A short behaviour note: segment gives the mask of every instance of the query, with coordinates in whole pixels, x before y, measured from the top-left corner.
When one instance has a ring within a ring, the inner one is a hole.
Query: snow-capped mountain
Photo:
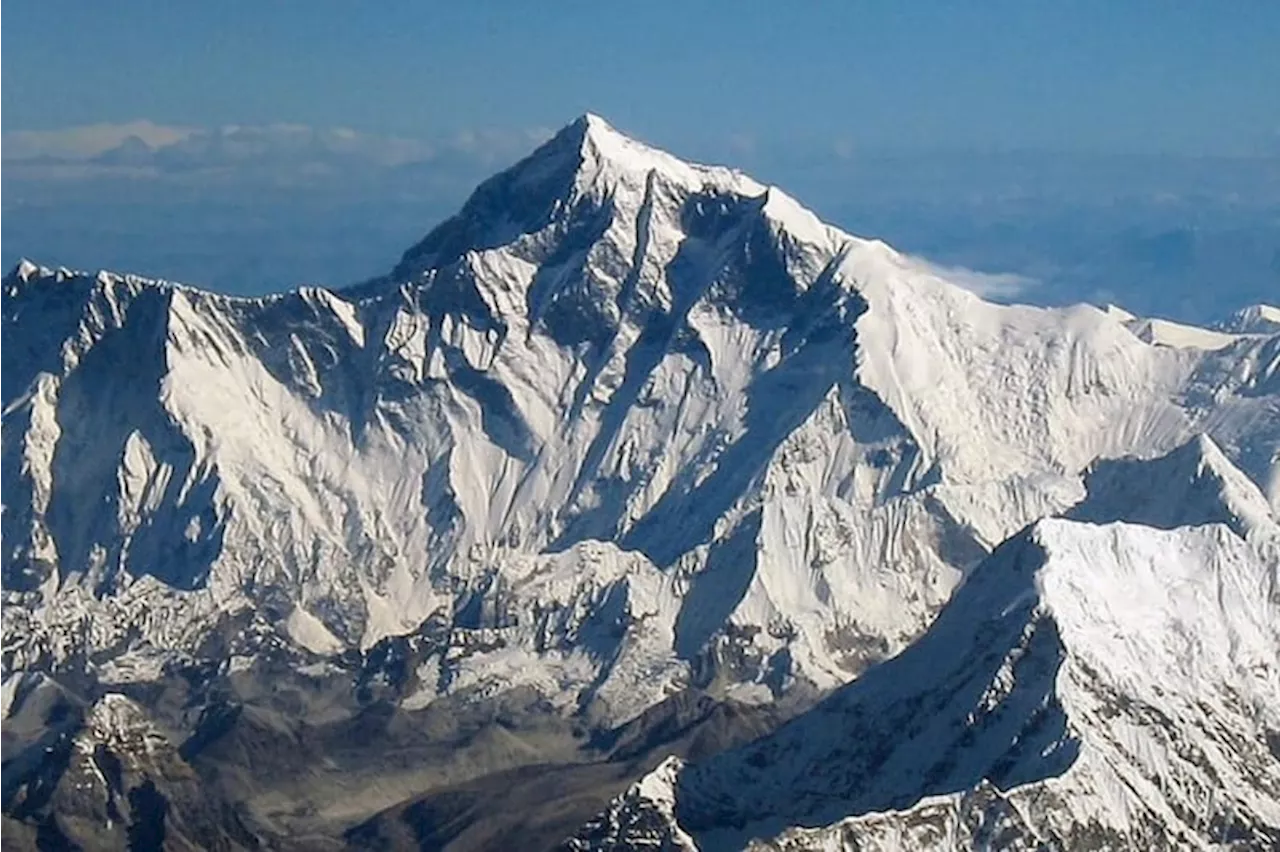
[[[551,714],[613,729],[687,688],[743,703],[807,702],[912,645],[968,573],[1031,523],[1066,512],[1078,520],[1034,527],[1070,538],[1117,518],[1161,527],[1226,521],[1264,565],[1280,499],[1280,336],[1248,329],[1178,335],[1134,333],[1132,315],[1084,306],[1055,310],[990,304],[942,278],[935,267],[825,225],[784,193],[728,169],[688,164],[621,135],[596,116],[584,116],[518,164],[481,185],[460,212],[410,249],[387,276],[344,291],[309,288],[266,299],[238,299],[112,273],[86,275],[24,263],[4,280],[3,562],[5,706],[19,709],[34,677],[73,682],[91,707],[102,691],[124,692],[191,733],[209,702],[267,700],[283,677],[300,694],[325,696],[325,720],[379,704],[422,713],[444,701],[533,696]],[[1152,481],[1137,517],[1127,464]],[[269,698],[287,718],[312,702]]]
[[[1249,306],[1238,311],[1228,320],[1221,324],[1221,329],[1231,333],[1243,333],[1272,334],[1280,332],[1280,307],[1263,304]]]
[[[1280,842],[1280,689],[1280,588],[1275,567],[1223,525],[1168,530],[1118,523],[1101,526],[1053,519],[1038,522],[1000,547],[969,577],[923,638],[893,660],[880,665],[772,735],[696,766],[668,760],[580,830],[570,848],[775,849],[943,850],[962,849],[1270,849]]]

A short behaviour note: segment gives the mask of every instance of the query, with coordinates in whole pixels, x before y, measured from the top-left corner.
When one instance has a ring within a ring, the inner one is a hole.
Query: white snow
[[[321,621],[301,606],[296,606],[287,617],[285,626],[290,636],[300,646],[317,654],[325,655],[338,653],[344,648],[343,643],[330,632]]]
[[[1168,320],[1155,318],[1156,319],[1133,319],[1125,324],[1139,338],[1149,343],[1181,348],[1193,348],[1211,350],[1221,349],[1234,343],[1238,339],[1237,335],[1198,327]]]
[[[749,196],[760,195],[766,188],[740,172],[723,167],[690,164],[667,153],[651,147],[618,132],[604,119],[594,114],[588,113],[578,120],[584,125],[583,138],[583,150],[585,155],[597,161],[600,167],[641,176],[651,171],[659,172],[668,178],[693,186],[711,186]]]
[[[977,570],[922,640],[769,737],[693,766],[668,764],[619,798],[588,827],[616,844],[681,833],[706,849],[739,848],[754,836],[768,848],[815,850],[848,848],[945,850],[981,847],[977,827],[997,821],[1006,827],[1005,844],[1035,840],[1053,847],[1212,848],[1222,820],[1236,821],[1249,849],[1280,828],[1280,758],[1267,743],[1280,724],[1280,598],[1277,581],[1280,560],[1264,556],[1222,524],[1162,530],[1119,522],[1102,526],[1050,518],[1039,522]]]
[[[1275,334],[1280,331],[1280,307],[1264,304],[1257,304],[1242,309],[1235,313],[1222,327],[1224,331],[1238,333]]]
[[[587,850],[599,848],[609,848],[608,839],[625,836],[631,848],[657,848],[674,852],[697,852],[698,848],[693,838],[681,829],[675,819],[676,795],[674,786],[684,762],[677,758],[668,757],[611,803],[609,809],[594,821],[592,827],[595,842],[577,838],[569,839],[565,848],[572,850]]]
[[[20,260],[16,270],[17,278],[25,283],[34,277],[41,277],[48,276],[52,274],[51,270],[36,264],[25,257]]]
[[[1212,346],[1151,344],[1130,332],[1131,314],[1083,306],[1054,310],[991,304],[947,281],[937,268],[827,226],[785,194],[728,169],[686,164],[588,116],[513,170],[511,184],[547,214],[519,234],[505,211],[468,207],[475,244],[349,293],[313,289],[262,299],[236,299],[130,276],[86,276],[24,264],[8,285],[5,339],[18,384],[5,383],[4,434],[23,464],[4,468],[4,507],[22,518],[5,564],[6,578],[31,570],[31,589],[7,591],[5,640],[13,670],[130,642],[176,655],[194,653],[224,615],[262,606],[267,589],[303,605],[263,629],[322,655],[415,630],[431,615],[463,622],[474,598],[478,624],[457,626],[438,689],[535,687],[566,711],[589,705],[621,722],[690,681],[703,662],[728,655],[742,662],[725,688],[761,701],[803,682],[833,688],[910,644],[989,549],[1037,519],[1068,511],[1085,497],[1085,473],[1100,459],[1160,456],[1208,434],[1241,518],[1280,508],[1280,335],[1223,333]],[[64,511],[89,493],[102,511]]]

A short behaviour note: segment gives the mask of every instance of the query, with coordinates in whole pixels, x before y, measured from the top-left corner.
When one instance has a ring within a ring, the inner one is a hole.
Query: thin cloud
[[[853,159],[856,152],[856,148],[855,144],[851,138],[844,137],[835,140],[832,144],[832,152],[836,159],[842,161],[848,161]]]
[[[214,128],[176,127],[144,120],[120,124],[102,124],[47,131],[20,130],[3,133],[1,152],[6,165],[17,169],[9,173],[18,178],[72,180],[99,177],[159,177],[216,173],[232,178],[266,171],[319,175],[361,173],[435,161],[457,163],[459,159],[489,166],[517,159],[552,135],[546,128],[466,131],[438,139],[421,139],[365,133],[349,128],[318,128],[299,124],[233,125]]]
[[[1036,278],[1015,273],[987,273],[961,266],[948,266],[935,263],[916,257],[916,261],[922,264],[933,274],[947,281],[986,299],[1007,300],[1022,296],[1039,286],[1041,282]]]
[[[0,151],[7,162],[37,159],[76,161],[89,160],[121,146],[132,138],[151,148],[170,146],[181,141],[196,132],[195,128],[157,124],[146,119],[132,122],[114,124],[106,123],[43,131],[20,130],[4,132],[0,144]]]

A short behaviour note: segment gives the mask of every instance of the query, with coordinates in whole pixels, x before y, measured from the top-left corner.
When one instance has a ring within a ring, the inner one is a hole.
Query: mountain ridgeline
[[[1280,339],[1265,305],[1210,331],[1083,305],[1059,310],[992,304],[950,282],[936,267],[826,225],[784,193],[730,169],[689,164],[628,138],[589,114],[477,190],[461,211],[407,251],[388,275],[353,287],[245,300],[109,272],[88,275],[24,262],[3,280],[4,848],[417,848],[738,849],[1272,848],[1280,830]]]

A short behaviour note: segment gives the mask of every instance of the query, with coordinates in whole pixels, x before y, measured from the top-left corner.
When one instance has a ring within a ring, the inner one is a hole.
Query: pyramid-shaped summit
[[[1085,476],[1086,497],[1068,513],[1068,517],[1100,524],[1125,521],[1163,529],[1218,523],[1225,524],[1244,538],[1257,535],[1280,540],[1280,527],[1263,491],[1229,460],[1212,438],[1202,433],[1163,455],[1153,458],[1101,459],[1094,463]]]
[[[1247,476],[1274,509],[1279,506],[1274,336],[1246,335],[1222,350],[1182,350],[1141,341],[1118,318],[1087,306],[1054,310],[993,305],[950,283],[935,268],[824,224],[785,194],[724,168],[686,164],[584,117],[519,163],[481,185],[460,212],[412,249],[391,275],[349,291],[306,289],[265,299],[239,299],[103,273],[97,277],[25,266],[4,282],[4,694],[24,697],[38,678],[63,679],[88,695],[162,696],[139,705],[161,716],[184,708],[162,727],[209,752],[191,757],[209,777],[242,777],[243,743],[289,756],[291,777],[308,777],[307,802],[267,777],[252,795],[256,826],[288,825],[298,837],[333,829],[308,816],[350,807],[351,774],[335,754],[355,736],[368,747],[369,779],[401,758],[402,733],[440,729],[430,719],[534,717],[539,734],[502,759],[565,762],[565,752],[538,752],[546,732],[593,725],[592,743],[690,688],[736,703],[802,702],[846,683],[915,642],[966,574],[1018,531],[1078,504],[1097,458],[1156,457],[1206,431],[1214,441],[1171,463],[1174,480],[1202,470],[1211,495]],[[38,792],[47,760],[37,737],[25,785]],[[410,715],[368,737],[369,712]],[[402,788],[370,783],[365,808],[391,807],[380,791]],[[31,827],[50,817],[43,798],[27,796]],[[947,755],[942,729],[919,753]],[[1087,523],[1064,523],[1066,553]],[[1229,733],[1264,750],[1253,728]]]
[[[632,225],[646,204],[678,205],[694,197],[713,197],[737,201],[764,197],[768,188],[734,169],[690,163],[624,135],[600,117],[588,112],[569,124],[524,159],[481,184],[456,215],[441,225],[407,251],[391,277],[408,280],[428,269],[450,263],[467,251],[490,249],[558,225],[562,231],[601,227],[609,215]]]

